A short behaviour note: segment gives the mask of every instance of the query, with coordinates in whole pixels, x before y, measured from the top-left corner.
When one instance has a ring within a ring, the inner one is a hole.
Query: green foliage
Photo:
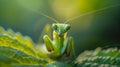
[[[19,65],[44,65],[42,66],[47,65],[45,64],[49,62],[49,59],[47,59],[47,56],[41,51],[35,48],[34,44],[30,38],[26,36],[25,37],[21,37],[23,36],[19,33],[15,33],[11,30],[10,29],[6,31],[1,27],[0,30],[0,65],[1,63],[0,67],[3,67],[1,66],[5,67],[4,64],[6,64],[10,66]]]
[[[80,55],[76,60],[75,64],[76,62],[77,64],[77,66],[80,67],[100,67],[98,66],[103,67],[120,67],[120,50],[116,48],[111,48],[104,50],[100,49],[102,48],[97,48],[96,50],[90,51],[86,51],[81,54]]]

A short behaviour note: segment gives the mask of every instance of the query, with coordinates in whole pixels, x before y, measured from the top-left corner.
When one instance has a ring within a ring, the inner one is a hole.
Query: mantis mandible
[[[72,37],[68,37],[67,34],[68,30],[71,28],[70,24],[67,24],[67,22],[68,22],[75,19],[80,17],[83,16],[97,12],[107,9],[118,6],[120,6],[120,5],[115,5],[111,6],[103,8],[96,10],[94,10],[90,12],[80,15],[77,16],[67,20],[65,23],[58,23],[59,22],[57,21],[53,18],[46,15],[42,13],[40,13],[36,11],[33,12],[39,13],[39,14],[44,16],[48,18],[53,20],[53,21],[58,22],[56,23],[52,24],[53,34],[53,41],[48,35],[44,35],[43,38],[45,45],[46,48],[48,52],[48,56],[51,58],[55,58],[56,59],[61,57],[65,55],[67,57],[71,55],[71,52],[75,58],[75,56],[74,41]]]

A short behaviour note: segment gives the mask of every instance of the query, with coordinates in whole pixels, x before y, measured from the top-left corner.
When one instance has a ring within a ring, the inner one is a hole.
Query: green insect
[[[55,59],[59,59],[63,56],[68,57],[72,55],[72,57],[73,55],[75,59],[76,56],[74,46],[74,41],[72,37],[67,36],[67,32],[69,31],[71,27],[70,24],[64,23],[58,23],[58,20],[57,22],[54,18],[54,21],[57,23],[53,23],[51,27],[52,27],[53,31],[53,36],[52,37],[54,38],[51,38],[49,34],[44,35],[45,33],[42,35],[41,36],[43,37],[40,37],[40,41],[42,38],[44,41],[44,42],[43,46],[41,50],[43,50],[45,53],[46,51],[46,53],[50,58]],[[48,30],[46,31],[50,32],[49,29],[50,31],[50,26],[48,25],[45,26],[45,31]],[[49,18],[50,19],[53,17],[50,17],[44,14],[41,14]]]
[[[52,24],[53,32],[53,40],[50,39],[48,35],[44,35],[43,40],[44,38],[44,42],[48,51],[49,53],[50,51],[50,55],[49,56],[51,57],[58,58],[64,55],[64,53],[67,57],[70,56],[71,51],[74,57],[75,57],[74,43],[72,42],[74,42],[72,37],[67,37],[67,32],[70,28],[71,27],[70,24],[66,24],[54,23],[56,24]]]
[[[74,41],[72,37],[67,36],[67,32],[70,30],[71,26],[71,25],[66,23],[69,21],[67,21],[64,23],[60,23],[56,20],[53,18],[42,13],[38,13],[54,21],[55,22],[57,23],[53,23],[52,26],[48,25],[46,25],[42,33],[44,34],[40,36],[42,37],[39,38],[39,42],[41,43],[41,39],[45,40],[44,41],[44,43],[41,47],[40,45],[41,48],[40,49],[45,52],[46,52],[46,53],[50,58],[55,59],[59,59],[64,56],[65,57],[70,57],[71,55],[74,56],[75,59],[76,57],[74,46]],[[52,27],[53,31],[52,39],[49,35],[50,34],[51,34],[49,30],[52,30],[50,28]],[[44,35],[47,30],[47,34],[48,32],[49,34]]]

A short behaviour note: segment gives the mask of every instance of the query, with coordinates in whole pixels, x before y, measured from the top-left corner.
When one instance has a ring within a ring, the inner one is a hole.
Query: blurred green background
[[[61,23],[62,23],[66,20],[69,20],[70,18],[74,18],[79,15],[80,15],[80,17],[69,22],[70,25],[71,23],[71,29],[69,32],[69,36],[73,36],[75,41],[75,47],[77,51],[77,55],[78,54],[85,50],[97,48],[95,47],[103,47],[103,48],[107,46],[110,47],[119,47],[120,43],[120,1],[118,0],[0,0],[0,26],[4,27],[6,29],[10,28],[14,30],[16,32],[20,32],[24,35],[27,35],[31,37],[36,44],[37,42],[37,41],[44,28],[45,25],[55,23],[52,20],[47,18],[42,15],[38,14],[41,13],[43,13],[49,16],[54,18],[60,22]],[[99,11],[94,11],[96,10],[101,10]]]

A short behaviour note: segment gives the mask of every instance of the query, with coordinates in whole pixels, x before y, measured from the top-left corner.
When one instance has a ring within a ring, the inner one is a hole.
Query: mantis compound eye
[[[53,24],[52,27],[54,30],[57,30],[58,26],[55,24]]]
[[[66,32],[71,28],[70,25],[67,25],[65,28],[65,32]]]

